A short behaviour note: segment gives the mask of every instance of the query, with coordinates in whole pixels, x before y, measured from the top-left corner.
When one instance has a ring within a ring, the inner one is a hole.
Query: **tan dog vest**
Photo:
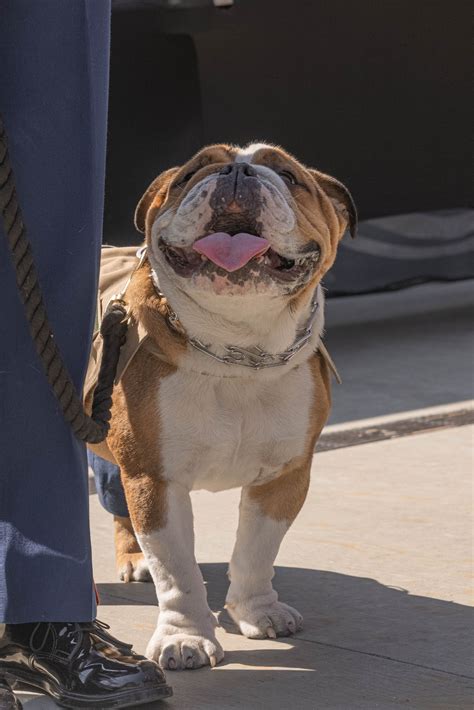
[[[101,252],[101,256],[96,318],[90,357],[84,387],[84,401],[89,400],[96,386],[101,362],[103,342],[99,330],[103,315],[111,299],[125,289],[135,269],[140,264],[140,253],[136,246],[128,247],[115,247],[103,246]],[[127,331],[127,339],[121,350],[115,380],[116,385],[119,381],[147,334],[143,327],[135,321],[131,320]]]
[[[84,398],[86,402],[90,401],[97,382],[102,354],[102,338],[99,331],[101,321],[108,304],[113,297],[125,290],[134,271],[140,264],[141,250],[135,246],[123,247],[103,246],[101,253],[101,257],[96,321],[89,363],[84,388]],[[135,321],[130,320],[125,344],[122,346],[115,379],[115,385],[119,382],[123,374],[142,344],[148,336],[143,326]],[[319,349],[338,382],[341,382],[338,372],[324,344],[320,342]]]

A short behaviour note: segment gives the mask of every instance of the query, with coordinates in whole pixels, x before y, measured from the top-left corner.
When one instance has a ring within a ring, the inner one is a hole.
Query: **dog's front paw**
[[[289,636],[302,629],[303,617],[298,611],[290,606],[275,600],[270,601],[262,597],[255,597],[236,603],[227,602],[226,608],[231,617],[237,624],[242,634],[249,638],[275,638],[279,636]]]
[[[146,652],[147,657],[158,662],[162,668],[172,670],[193,669],[208,665],[213,667],[223,659],[224,655],[223,649],[213,634],[206,636],[197,635],[190,633],[186,633],[177,628],[175,633],[169,633],[170,628],[161,630],[158,626],[148,645]]]
[[[135,581],[146,582],[151,582],[152,580],[148,567],[142,552],[138,553],[124,553],[117,558],[117,570],[119,578],[126,583]]]

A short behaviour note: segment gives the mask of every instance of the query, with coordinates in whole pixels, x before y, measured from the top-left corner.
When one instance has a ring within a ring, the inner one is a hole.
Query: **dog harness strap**
[[[317,350],[318,350],[326,361],[338,384],[342,384],[342,379],[331,356],[330,355],[328,350],[322,341],[320,340]]]

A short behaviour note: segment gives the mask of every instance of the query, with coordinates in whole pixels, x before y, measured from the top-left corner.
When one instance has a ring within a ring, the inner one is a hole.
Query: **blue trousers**
[[[99,252],[102,232],[109,56],[110,0],[2,0],[0,11],[0,108],[7,128],[18,193],[40,277],[49,316],[63,355],[78,390],[82,387],[93,324]],[[88,487],[85,448],[74,437],[61,415],[33,347],[18,294],[4,235],[0,228],[0,433],[0,622],[17,623],[37,621],[90,621],[96,613],[92,574],[88,512]]]

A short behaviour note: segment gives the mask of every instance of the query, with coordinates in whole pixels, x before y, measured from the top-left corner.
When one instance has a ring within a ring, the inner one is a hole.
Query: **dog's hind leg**
[[[137,540],[129,517],[122,517],[115,515],[114,520],[116,564],[118,574],[120,579],[125,582],[139,581],[146,582],[152,581],[144,555]]]
[[[242,492],[239,523],[236,543],[229,568],[230,585],[226,600],[226,609],[244,635],[250,638],[259,638],[291,635],[302,628],[302,616],[297,610],[279,601],[277,592],[273,589],[272,580],[274,575],[273,564],[284,536],[305,500],[309,482],[310,462],[299,459],[287,464],[279,477],[263,485],[244,488]]]

